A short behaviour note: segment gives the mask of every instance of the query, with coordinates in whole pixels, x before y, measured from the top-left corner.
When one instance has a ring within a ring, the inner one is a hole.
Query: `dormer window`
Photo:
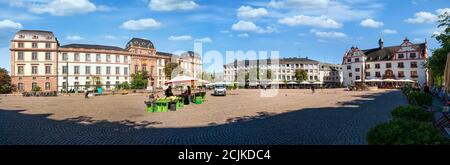
[[[35,35],[31,38],[34,39],[38,39],[40,38],[36,35]]]
[[[25,38],[25,36],[23,35],[19,35],[20,40],[21,39]]]
[[[47,40],[50,40],[54,37],[49,36],[46,37]]]

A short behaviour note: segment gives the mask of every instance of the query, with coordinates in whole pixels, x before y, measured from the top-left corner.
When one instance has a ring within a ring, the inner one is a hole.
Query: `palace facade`
[[[422,85],[426,83],[428,78],[427,70],[424,65],[428,56],[428,50],[427,42],[416,44],[411,43],[406,37],[400,45],[396,46],[385,47],[383,39],[379,40],[377,48],[362,50],[357,47],[353,47],[344,54],[342,68],[344,79],[343,81],[345,86],[354,85],[358,82],[361,82],[363,77],[365,82],[373,82],[380,86],[384,83],[391,83],[414,82]]]
[[[277,62],[276,63],[269,60],[251,60],[237,61],[224,65],[224,80],[227,82],[238,82],[238,75],[241,73],[249,73],[254,69],[259,68],[260,72],[266,75],[267,71],[270,70],[272,75],[270,76],[272,77],[270,81],[283,83],[284,82],[297,82],[295,75],[295,70],[300,69],[305,70],[307,73],[306,81],[311,82],[320,82],[321,84],[325,84],[324,77],[338,77],[333,80],[339,82],[340,78],[338,78],[340,74],[340,65],[327,65],[327,68],[318,61],[306,58],[283,58],[278,60],[273,60]],[[331,66],[336,70],[331,70]],[[323,69],[320,68],[323,66]],[[265,78],[261,78],[262,80]]]
[[[149,40],[138,38],[133,38],[128,42],[124,48],[114,46],[83,44],[72,44],[60,46],[59,42],[53,33],[49,31],[29,30],[20,30],[14,37],[11,42],[11,73],[12,83],[17,85],[18,92],[31,91],[38,87],[43,91],[62,91],[71,90],[78,91],[92,88],[99,83],[105,90],[112,90],[117,86],[125,82],[131,82],[131,74],[146,71],[149,77],[147,90],[164,87],[166,80],[170,79],[170,75],[165,76],[164,68],[169,61],[173,58],[180,64],[186,73],[195,76],[202,71],[202,64],[200,56],[189,56],[196,53],[189,52],[179,55],[174,55],[169,53],[157,52],[153,43]],[[188,58],[179,58],[181,57],[190,57]]]

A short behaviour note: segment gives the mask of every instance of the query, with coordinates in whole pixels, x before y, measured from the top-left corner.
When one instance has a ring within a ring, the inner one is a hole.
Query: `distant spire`
[[[385,48],[384,47],[384,42],[383,38],[380,38],[378,42],[380,50],[381,49]]]

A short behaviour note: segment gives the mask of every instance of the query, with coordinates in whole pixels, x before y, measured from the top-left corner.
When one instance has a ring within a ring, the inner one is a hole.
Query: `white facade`
[[[65,90],[67,85],[68,90],[73,90],[78,91],[86,89],[93,89],[98,82],[94,82],[95,77],[98,77],[103,88],[107,90],[115,89],[115,86],[126,82],[130,82],[130,70],[129,70],[131,59],[127,52],[123,52],[104,50],[101,52],[93,50],[90,51],[86,49],[80,50],[78,49],[64,48],[59,52],[58,59],[58,91]],[[68,65],[68,70],[65,69]]]
[[[413,44],[406,39],[400,46],[388,47],[384,47],[381,39],[380,42],[380,47],[375,49],[363,50],[353,47],[345,54],[343,64],[344,86],[354,85],[357,82],[361,81],[362,76],[365,76],[365,80],[376,80],[380,81],[387,80],[394,81],[411,80],[421,85],[425,84],[427,81],[427,70],[424,66],[427,58],[427,43],[417,44]]]
[[[272,74],[272,81],[276,81],[281,82],[286,81],[290,82],[292,81],[296,81],[295,74],[295,70],[300,69],[307,71],[308,76],[306,81],[321,81],[319,77],[320,73],[319,72],[319,61],[310,60],[305,58],[292,58],[290,59],[282,59],[277,62],[279,63],[265,64],[260,64],[258,65],[256,61],[247,61],[246,63],[241,61],[224,65],[224,80],[227,82],[236,82],[236,75],[244,73],[249,72],[253,69],[255,69],[259,67],[261,76],[260,79],[264,79],[263,76],[266,76],[267,70],[271,70]],[[260,60],[261,63],[267,61],[265,60]]]
[[[342,84],[343,82],[343,78],[342,67],[341,65],[329,64],[322,63],[318,66],[320,66],[319,75],[319,79],[325,84],[329,85],[338,86]]]

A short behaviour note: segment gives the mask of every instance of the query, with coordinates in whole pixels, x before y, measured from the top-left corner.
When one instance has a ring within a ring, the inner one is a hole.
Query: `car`
[[[227,91],[226,88],[225,84],[217,84],[214,86],[214,90],[213,95],[216,96],[226,96]]]

